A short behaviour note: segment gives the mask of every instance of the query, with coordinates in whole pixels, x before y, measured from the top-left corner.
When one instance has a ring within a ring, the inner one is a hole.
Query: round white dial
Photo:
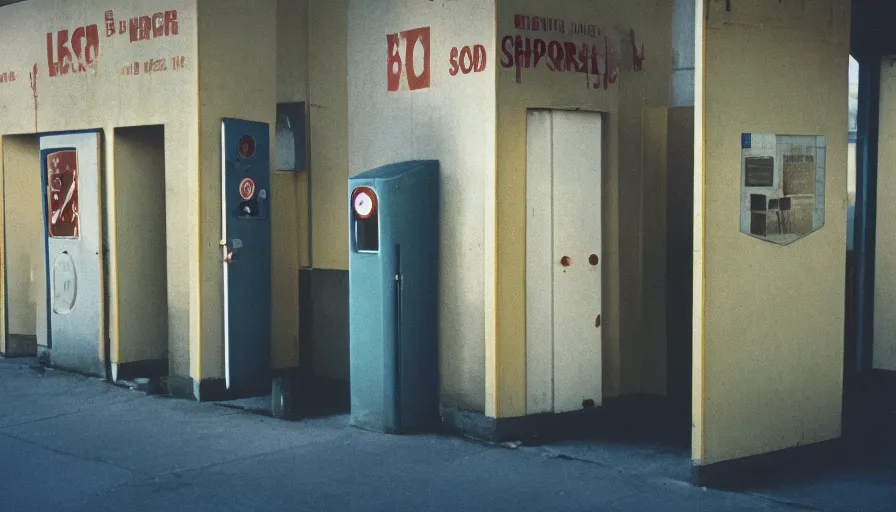
[[[354,207],[357,214],[362,218],[370,215],[373,209],[373,201],[367,192],[362,191],[355,196],[354,203]]]

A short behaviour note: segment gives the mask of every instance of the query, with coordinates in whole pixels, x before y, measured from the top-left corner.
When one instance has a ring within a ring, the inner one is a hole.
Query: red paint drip
[[[644,46],[642,42],[640,53],[636,41],[635,32],[633,28],[630,33],[631,35],[631,42],[633,54],[633,67],[634,71],[639,72],[643,70],[643,64],[645,60]]]
[[[34,120],[35,132],[39,131],[38,130],[38,104],[37,81],[38,71],[37,64],[35,63],[32,71],[30,77],[32,93],[33,93],[34,113]]]

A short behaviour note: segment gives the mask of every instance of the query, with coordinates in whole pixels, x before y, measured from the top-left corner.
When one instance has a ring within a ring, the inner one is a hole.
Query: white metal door
[[[590,403],[600,405],[602,399],[601,374],[601,116],[596,113],[540,110],[531,110],[528,115],[527,158],[527,414],[567,412],[580,409]]]
[[[101,248],[100,184],[100,135],[97,131],[44,136],[40,140],[47,258],[48,318],[49,342],[54,365],[96,375],[104,374],[101,357],[103,314],[103,278]]]

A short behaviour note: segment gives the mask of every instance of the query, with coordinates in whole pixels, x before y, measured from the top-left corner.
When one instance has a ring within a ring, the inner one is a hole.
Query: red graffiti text
[[[37,132],[38,122],[38,95],[37,88],[38,70],[38,66],[35,62],[32,71],[30,75],[30,84],[32,92],[33,97],[34,115],[34,120],[35,132]]]
[[[151,59],[144,62],[143,70],[145,74],[156,72],[167,71],[168,69],[167,63],[166,59]]]
[[[478,44],[472,47],[466,46],[459,50],[456,46],[451,49],[449,60],[450,67],[449,72],[450,76],[455,76],[460,72],[465,75],[471,73],[478,73],[485,70],[487,62],[487,56],[485,47]]]
[[[104,18],[105,24],[106,34],[106,38],[116,34],[115,28],[114,15],[112,10],[110,10],[105,12]]]
[[[633,55],[633,71],[639,72],[643,70],[643,64],[645,60],[644,45],[641,45],[640,52],[637,44],[634,29],[630,31],[632,49]]]
[[[427,89],[430,85],[430,27],[425,27],[406,31],[396,34],[387,34],[387,88],[390,93],[403,89],[413,90]]]
[[[0,74],[0,83],[8,83],[15,82],[17,77],[15,72],[3,72],[1,73]]]
[[[517,30],[549,32],[555,32],[566,33],[566,28],[564,20],[560,19],[548,18],[536,16],[520,15],[518,14],[514,16],[514,28]]]
[[[570,22],[571,27],[570,34],[578,36],[583,36],[595,38],[602,36],[602,30],[597,25],[584,23]]]
[[[131,76],[156,73],[168,71],[178,71],[186,68],[186,56],[176,56],[168,58],[155,58],[140,62],[136,62],[130,63],[119,69],[118,74],[125,76]]]
[[[547,41],[507,35],[502,40],[503,57],[500,64],[504,68],[517,67],[517,81],[520,81],[520,68],[537,69],[541,63],[551,72],[572,72],[588,74],[596,78],[592,87],[608,89],[610,85],[618,82],[619,72],[618,60],[609,38],[605,36],[603,49],[593,44],[556,41],[558,40]]]
[[[118,22],[118,29],[117,33],[114,14],[111,10],[105,12],[106,37],[111,37],[117,34],[122,35],[128,33],[130,42],[153,40],[179,34],[177,10],[170,10],[149,15],[133,17],[128,20],[122,20]]]
[[[69,30],[62,30],[55,33],[46,33],[47,59],[50,77],[65,75],[71,72],[76,73],[85,71],[89,68],[95,67],[99,51],[99,35],[98,28],[96,24],[77,28],[72,33],[69,39]]]

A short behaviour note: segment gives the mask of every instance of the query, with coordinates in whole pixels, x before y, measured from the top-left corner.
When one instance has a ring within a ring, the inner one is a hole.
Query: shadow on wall
[[[2,261],[6,286],[6,299],[7,339],[0,343],[0,350],[8,357],[36,355],[38,341],[46,346],[46,265],[44,247],[43,215],[40,168],[39,135],[20,135],[2,137],[5,239]]]
[[[349,412],[349,341],[348,270],[302,269],[299,275],[300,379],[303,407],[311,415]]]

